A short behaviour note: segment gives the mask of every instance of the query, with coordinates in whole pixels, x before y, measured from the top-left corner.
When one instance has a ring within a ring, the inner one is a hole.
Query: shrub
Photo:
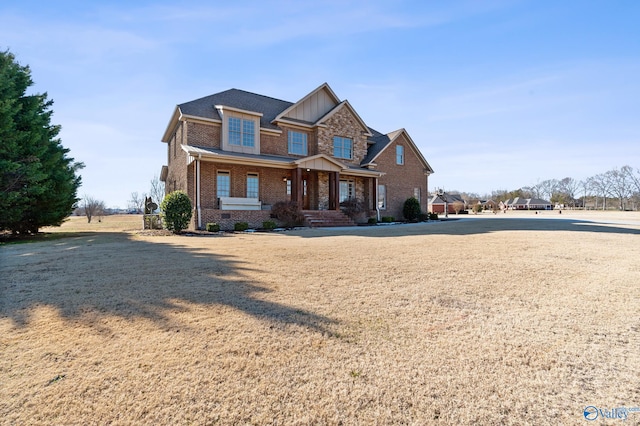
[[[372,224],[377,224],[377,218],[375,217],[370,217],[368,220],[368,224],[374,225]]]
[[[403,208],[403,214],[405,219],[411,221],[417,220],[417,219],[421,212],[420,204],[418,200],[414,197],[409,197],[405,202]]]
[[[381,218],[381,222],[384,223],[390,223],[395,222],[395,218],[392,216],[385,216]]]
[[[264,230],[272,230],[276,228],[277,226],[276,222],[272,221],[263,221],[262,225]]]
[[[420,213],[418,217],[418,220],[422,222],[427,221],[429,220],[430,216],[430,214],[428,213]]]
[[[302,225],[304,221],[304,217],[301,212],[296,202],[292,201],[286,202],[278,202],[273,205],[271,212],[271,216],[277,219],[283,223],[285,227],[292,227]]]
[[[340,203],[341,211],[349,217],[356,222],[363,216],[366,210],[364,203],[355,198],[350,198]]]
[[[476,214],[483,211],[483,207],[482,205],[478,203],[479,204],[474,204],[472,208],[473,213]]]
[[[245,231],[249,228],[249,224],[246,222],[236,222],[234,225],[234,230],[237,231]]]
[[[436,213],[429,213],[429,220],[438,220],[438,214]]]
[[[207,223],[206,226],[206,230],[209,232],[219,232],[220,230],[220,225],[217,223]]]
[[[183,191],[175,191],[166,195],[160,206],[161,210],[161,216],[164,224],[167,229],[176,233],[188,227],[192,214],[192,204],[187,194]]]

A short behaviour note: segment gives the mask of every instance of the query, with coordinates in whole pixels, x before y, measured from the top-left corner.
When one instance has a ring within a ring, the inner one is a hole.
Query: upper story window
[[[215,105],[222,120],[222,149],[228,151],[239,152],[249,154],[260,154],[260,118],[262,114],[225,106]]]
[[[233,117],[229,117],[228,126],[229,144],[238,146],[251,147],[255,147],[255,124],[254,120],[250,120]]]
[[[353,143],[352,139],[336,136],[334,138],[334,157],[346,159],[353,159]]]
[[[307,139],[307,135],[308,134],[294,131],[288,131],[288,153],[292,154],[301,155],[307,155],[308,149]]]
[[[400,145],[397,145],[396,148],[396,164],[401,165],[405,164],[404,163],[404,146]]]

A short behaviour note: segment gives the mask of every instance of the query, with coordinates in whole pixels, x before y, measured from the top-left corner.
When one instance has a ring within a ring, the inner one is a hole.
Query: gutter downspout
[[[198,229],[202,229],[201,205],[201,171],[200,167],[201,161],[201,154],[199,154],[196,163],[196,207],[197,211]]]
[[[374,189],[375,197],[374,201],[375,205],[375,208],[377,216],[377,221],[380,222],[381,216],[380,218],[379,199],[379,192],[378,177],[376,177],[374,182],[375,186],[375,191]]]

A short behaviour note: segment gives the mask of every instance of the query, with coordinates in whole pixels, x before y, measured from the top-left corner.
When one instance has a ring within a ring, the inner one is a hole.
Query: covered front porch
[[[343,202],[356,200],[363,213],[369,215],[376,211],[378,180],[384,173],[355,166],[349,166],[334,158],[323,154],[302,158],[231,153],[217,149],[182,146],[188,153],[187,183],[188,193],[192,199],[195,211],[194,226],[201,229],[207,222],[221,220],[228,221],[239,220],[245,215],[244,211],[254,211],[261,217],[268,213],[273,205],[282,201],[295,201],[301,211],[339,211]]]
[[[366,209],[375,211],[377,198],[377,180],[383,174],[370,170],[351,168],[336,160],[325,155],[317,155],[295,161],[296,168],[292,170],[287,184],[290,200],[296,202],[302,210],[340,210],[341,203],[350,199],[356,199],[361,202]]]

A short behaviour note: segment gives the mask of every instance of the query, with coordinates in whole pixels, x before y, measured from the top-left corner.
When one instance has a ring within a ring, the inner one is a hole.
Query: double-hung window
[[[307,155],[307,135],[308,134],[294,131],[288,131],[288,154]]]
[[[248,120],[236,117],[229,117],[228,124],[229,144],[238,146],[251,147],[255,147],[255,122],[252,120]]]
[[[224,197],[230,197],[230,173],[227,171],[218,171],[216,176],[217,180],[216,184],[217,192],[217,198]]]
[[[353,159],[353,143],[352,139],[343,137],[335,136],[334,139],[334,157],[346,159]]]
[[[246,198],[259,198],[259,178],[257,173],[249,173],[247,176],[247,185]]]
[[[400,145],[397,145],[396,148],[396,164],[401,165],[405,164],[404,163],[404,146]]]

